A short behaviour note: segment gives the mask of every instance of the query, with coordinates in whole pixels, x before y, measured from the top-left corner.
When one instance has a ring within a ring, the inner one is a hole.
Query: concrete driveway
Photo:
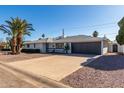
[[[58,55],[54,55],[52,56],[44,57],[33,59],[22,61],[20,61],[8,63],[5,64],[8,64],[17,68],[22,69],[29,72],[34,73],[38,75],[44,76],[55,80],[58,81],[59,81],[63,78],[67,76],[73,72],[74,72],[80,68],[81,67],[80,64],[84,62],[88,59],[94,56],[87,56],[89,55],[85,56],[87,55],[83,56],[84,55],[80,56],[77,55],[77,56],[72,55],[74,56]]]

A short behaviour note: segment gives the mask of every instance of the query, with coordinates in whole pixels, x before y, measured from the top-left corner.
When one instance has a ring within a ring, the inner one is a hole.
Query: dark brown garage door
[[[99,42],[88,42],[84,43],[72,43],[72,53],[78,53],[91,54],[101,54],[101,43]]]

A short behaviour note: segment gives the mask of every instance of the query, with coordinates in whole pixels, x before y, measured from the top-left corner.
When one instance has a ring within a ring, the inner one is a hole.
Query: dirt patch
[[[113,87],[115,88],[120,87],[118,88],[122,87],[123,89],[124,85],[124,56],[120,55],[106,55],[108,56],[103,56],[92,62],[86,66],[84,66],[80,69],[68,76],[61,80],[61,82],[63,82],[65,84],[69,85],[73,87],[84,88],[99,88],[103,87],[105,88],[109,87],[113,88]]]
[[[4,53],[0,53],[0,61],[7,62],[13,62],[18,61],[31,59],[36,58],[45,57],[50,56],[50,54],[46,54],[36,53],[32,54],[26,53],[22,53],[18,55],[13,55]]]

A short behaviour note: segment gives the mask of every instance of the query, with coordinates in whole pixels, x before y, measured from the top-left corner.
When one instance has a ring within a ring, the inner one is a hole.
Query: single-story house
[[[70,36],[61,38],[56,39],[58,38],[48,38],[34,41],[30,41],[26,42],[25,43],[24,49],[40,49],[41,52],[45,53],[50,52],[61,53],[65,53],[65,45],[68,45],[69,47],[68,53],[77,53],[81,54],[79,53],[84,54],[96,54],[100,55],[104,54],[108,52],[108,39],[104,38],[97,37],[93,37],[84,35],[78,35],[74,36]]]

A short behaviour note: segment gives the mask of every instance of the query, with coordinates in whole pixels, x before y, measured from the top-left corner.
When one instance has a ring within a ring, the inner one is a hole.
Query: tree
[[[98,32],[96,31],[93,32],[93,37],[98,37]]]
[[[117,36],[116,37],[117,42],[121,45],[123,45],[124,43],[124,16],[118,23],[119,28],[120,28]]]
[[[11,35],[10,46],[11,44],[11,49],[13,54],[16,54],[16,43],[17,45],[16,41],[17,31],[15,29],[16,27],[14,23],[14,19],[12,17],[13,22],[5,21],[7,24],[8,25],[2,25],[0,26],[0,30],[4,32],[4,33],[9,35],[10,37]]]
[[[42,34],[42,38],[45,38],[45,34]]]
[[[32,24],[30,24],[25,20],[23,20],[17,17],[18,18],[11,18],[11,20],[6,20],[5,23],[6,21],[6,25],[2,25],[0,26],[0,30],[4,32],[4,33],[9,35],[11,38],[10,42],[12,53],[15,54],[22,52],[21,51],[23,40],[22,41],[23,37],[23,36],[28,35],[30,36],[32,30],[33,32],[34,30],[32,26]]]
[[[21,53],[21,52],[23,45],[23,37],[26,35],[30,36],[31,35],[31,31],[34,31],[32,24],[29,23],[25,20],[19,19],[18,17],[14,20],[17,21],[18,25],[17,23],[18,27],[17,31],[18,29],[17,39],[17,53]]]

